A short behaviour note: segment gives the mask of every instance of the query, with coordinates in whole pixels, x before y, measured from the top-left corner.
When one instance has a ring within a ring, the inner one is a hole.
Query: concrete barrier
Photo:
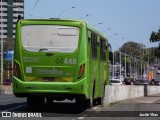
[[[105,87],[105,93],[104,104],[109,104],[117,101],[129,99],[134,98],[141,97],[145,95],[146,93],[144,86],[142,85],[134,86],[136,85],[129,85],[113,86],[109,85]],[[160,86],[148,86],[147,84],[147,95],[152,95],[160,93]]]
[[[160,92],[160,86],[147,86],[147,89],[148,95],[159,94]]]
[[[144,86],[140,85],[134,86],[136,85],[123,85],[115,86],[107,85],[105,88],[105,93],[104,104],[108,104],[122,100],[124,100],[134,98],[140,97],[144,96],[145,91],[144,90]],[[151,86],[147,85],[147,95],[152,95],[160,93],[160,86]],[[3,88],[2,90],[0,85],[0,94],[13,94],[12,87],[13,86],[3,86]]]

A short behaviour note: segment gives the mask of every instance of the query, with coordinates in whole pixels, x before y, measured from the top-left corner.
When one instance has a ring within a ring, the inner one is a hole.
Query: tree
[[[140,59],[142,58],[142,53],[145,47],[145,45],[144,44],[140,44],[135,42],[130,41],[128,42],[123,44],[122,47],[119,48],[119,52],[120,51],[129,55],[137,58]]]
[[[125,66],[125,60],[126,62],[126,68],[127,72],[132,73],[136,73],[136,72],[140,73],[141,71],[141,70],[137,68],[141,68],[142,63],[143,65],[147,65],[149,60],[150,60],[151,63],[151,59],[149,58],[153,58],[151,56],[151,52],[149,48],[145,48],[147,47],[142,43],[138,43],[130,41],[128,42],[123,44],[122,47],[120,47],[118,51],[122,52],[123,53],[121,57],[121,62],[122,66]],[[120,59],[119,58],[119,54],[117,54],[116,58]],[[126,61],[125,58],[125,53],[126,55]]]
[[[150,38],[150,42],[156,42],[160,42],[160,34],[160,30],[159,28],[158,32],[156,32],[152,31]],[[160,58],[160,47],[160,43],[159,44],[159,46],[157,48],[156,47],[154,52],[156,56],[156,57]]]

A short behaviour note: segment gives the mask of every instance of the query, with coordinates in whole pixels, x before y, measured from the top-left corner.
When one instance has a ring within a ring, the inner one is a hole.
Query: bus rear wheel
[[[52,105],[53,104],[53,100],[55,100],[51,97],[47,97],[46,99],[47,105]]]
[[[84,108],[88,107],[87,104],[87,100],[85,96],[81,96],[76,98],[76,103],[79,109],[80,108]]]
[[[103,90],[103,96],[98,98],[98,103],[99,105],[103,105],[104,103],[105,91],[105,85],[104,83]]]
[[[30,94],[27,98],[27,105],[29,109],[38,109],[44,105],[44,102],[45,98],[44,97],[30,96]]]

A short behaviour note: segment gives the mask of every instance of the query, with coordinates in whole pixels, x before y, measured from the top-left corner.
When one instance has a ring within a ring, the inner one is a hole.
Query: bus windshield
[[[65,26],[51,25],[28,25],[26,26],[22,26],[22,44],[23,48],[29,51],[38,52],[46,52],[44,51],[51,52],[65,52],[70,53],[75,51],[78,46],[79,33],[79,29],[76,27]]]

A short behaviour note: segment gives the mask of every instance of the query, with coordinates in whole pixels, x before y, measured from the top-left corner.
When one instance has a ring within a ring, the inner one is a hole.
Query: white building
[[[0,26],[0,36],[2,33],[3,37],[3,38],[7,38],[7,37],[11,38],[15,38],[15,28],[18,17],[19,14],[23,19],[24,17],[24,0],[0,0],[0,17],[1,19],[0,23],[1,21]]]

